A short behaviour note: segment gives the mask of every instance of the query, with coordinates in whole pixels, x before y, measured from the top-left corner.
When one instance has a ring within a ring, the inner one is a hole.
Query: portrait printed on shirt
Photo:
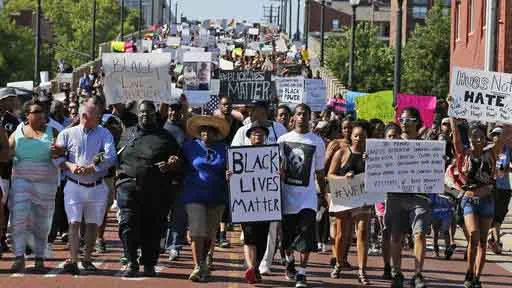
[[[316,148],[315,146],[301,143],[291,142],[285,142],[281,143],[285,158],[286,168],[285,183],[290,185],[297,186],[309,186],[311,172],[312,166],[313,158]]]

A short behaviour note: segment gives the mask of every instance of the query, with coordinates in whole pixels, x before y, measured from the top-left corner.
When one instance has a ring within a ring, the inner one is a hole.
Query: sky
[[[262,20],[264,14],[263,11],[263,7],[272,4],[279,7],[279,1],[273,2],[269,0],[173,0],[173,4],[178,1],[178,14],[181,15],[181,13],[188,18],[201,20],[214,18],[215,19],[220,19],[225,18],[230,19],[235,18],[238,20],[246,20],[250,22],[257,22]],[[293,31],[296,31],[296,25],[297,1],[293,0],[292,3],[293,17]],[[301,24],[303,15],[301,11]],[[304,1],[301,1],[301,5],[303,6]]]

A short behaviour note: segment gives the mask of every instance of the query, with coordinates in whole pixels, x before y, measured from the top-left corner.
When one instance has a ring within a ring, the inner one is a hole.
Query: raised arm
[[[452,117],[450,117],[450,124],[452,128],[452,140],[456,155],[460,155],[463,154],[464,150],[464,146],[462,142],[462,136],[461,138],[459,127],[458,127],[456,119]]]

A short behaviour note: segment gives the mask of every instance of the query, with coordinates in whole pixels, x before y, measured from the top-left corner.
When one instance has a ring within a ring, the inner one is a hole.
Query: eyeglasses
[[[399,120],[401,124],[407,124],[416,122],[418,120],[415,118],[402,117],[404,118],[400,118]]]
[[[45,112],[41,110],[35,110],[33,111],[29,111],[29,114],[41,114]]]

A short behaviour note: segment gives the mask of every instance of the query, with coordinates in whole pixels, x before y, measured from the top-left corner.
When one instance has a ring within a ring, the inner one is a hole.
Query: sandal
[[[365,286],[369,285],[370,283],[370,282],[367,277],[366,273],[362,272],[359,272],[358,281],[361,284]]]

